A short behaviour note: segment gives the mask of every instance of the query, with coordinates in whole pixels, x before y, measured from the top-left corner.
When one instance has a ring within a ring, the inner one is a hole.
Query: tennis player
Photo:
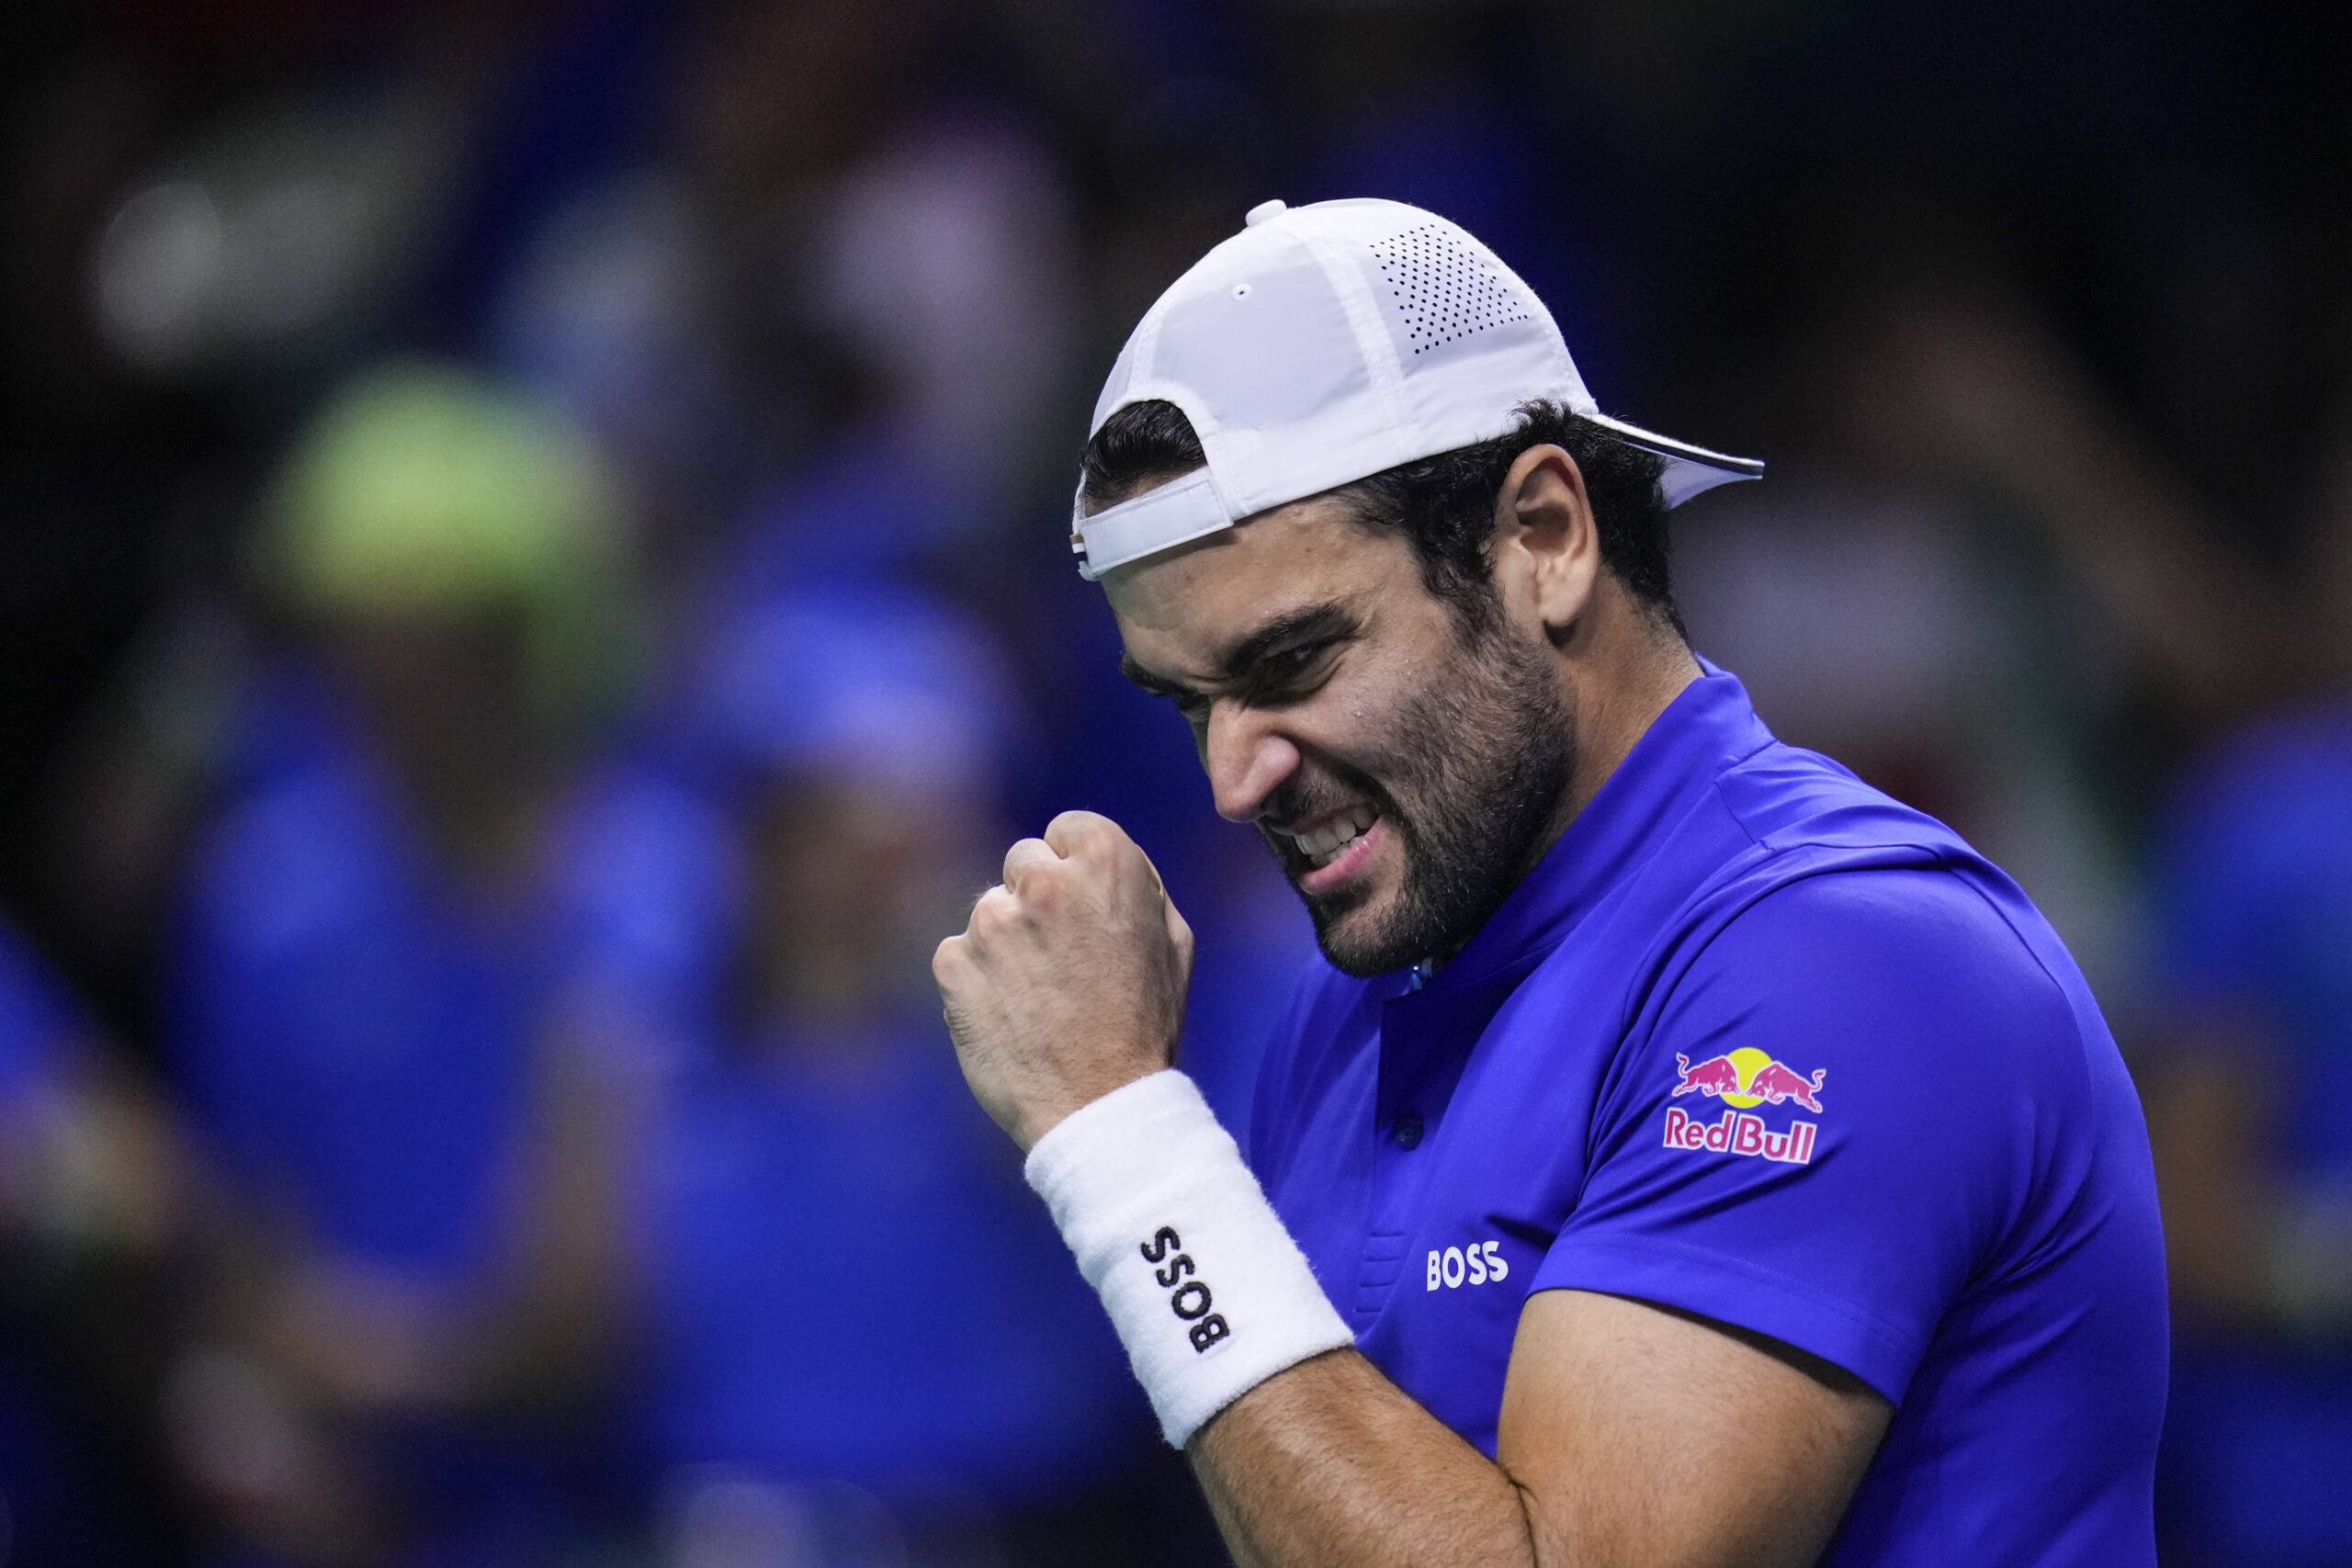
[[[1128,675],[1190,722],[1222,814],[1257,827],[1307,905],[1327,962],[1306,977],[1269,1050],[1247,1164],[1174,1061],[1192,941],[1143,852],[1107,818],[1070,812],[1020,844],[934,965],[969,1085],[1027,1153],[1027,1173],[1109,1310],[1170,1442],[1185,1449],[1242,1565],[2152,1564],[2152,1473],[2167,1366],[2161,1243],[2146,1142],[2133,1089],[2077,966],[2018,887],[1947,828],[1768,733],[1737,680],[1688,647],[1668,592],[1666,515],[1684,499],[1761,468],[1600,414],[1544,308],[1501,261],[1457,226],[1411,207],[1361,200],[1256,209],[1148,312],[1111,373],[1084,456],[1073,547],[1118,617]]]

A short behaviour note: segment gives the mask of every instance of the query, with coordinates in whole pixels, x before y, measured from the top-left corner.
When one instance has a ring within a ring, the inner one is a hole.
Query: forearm
[[[1467,1568],[1533,1568],[1535,1550],[1520,1491],[1504,1472],[1392,1383],[1359,1353],[1342,1349],[1314,1358],[1259,1385],[1209,1421],[1186,1450],[1234,1559],[1243,1568],[1362,1568],[1442,1563]]]

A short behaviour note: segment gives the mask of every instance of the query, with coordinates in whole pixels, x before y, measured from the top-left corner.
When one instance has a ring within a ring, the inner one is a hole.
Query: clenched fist
[[[1026,1151],[1065,1116],[1101,1096],[1171,1064],[1182,1023],[1193,953],[1193,933],[1170,901],[1148,858],[1118,826],[1097,814],[1068,811],[1053,819],[1043,838],[1020,840],[1006,854],[1002,883],[978,899],[965,933],[942,942],[933,964],[962,1069],[978,1102]]]

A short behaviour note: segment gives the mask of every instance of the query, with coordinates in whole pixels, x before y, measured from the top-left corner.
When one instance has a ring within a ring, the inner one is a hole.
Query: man
[[[184,1105],[225,1184],[237,1241],[171,1378],[175,1450],[193,1489],[243,1551],[287,1562],[442,1553],[516,1528],[529,1495],[551,1513],[540,1455],[511,1427],[460,1406],[467,1358],[448,1353],[488,1325],[481,1287],[503,1244],[514,1151],[527,1124],[534,1046],[559,961],[598,913],[593,897],[621,796],[582,763],[628,688],[635,596],[619,505],[594,450],[567,421],[511,389],[457,367],[396,362],[364,371],[330,398],[289,451],[264,513],[255,562],[270,614],[291,632],[285,655],[240,694],[228,757],[237,787],[189,853],[166,971],[165,1050]]]
[[[2161,1244],[2138,1104],[2080,973],[2020,891],[1948,829],[1766,732],[1736,680],[1690,653],[1668,594],[1666,508],[1757,468],[1600,416],[1543,307],[1477,241],[1430,214],[1380,201],[1259,208],[1146,315],[1098,404],[1073,543],[1111,597],[1133,679],[1169,696],[1193,727],[1222,813],[1257,825],[1309,907],[1330,969],[1309,976],[1272,1047],[1257,1101],[1252,1178],[1171,1063],[1191,938],[1142,853],[1108,820],[1073,812],[1023,843],[934,964],[968,1082],[1012,1136],[1243,1564],[2145,1563],[2165,1360]]]

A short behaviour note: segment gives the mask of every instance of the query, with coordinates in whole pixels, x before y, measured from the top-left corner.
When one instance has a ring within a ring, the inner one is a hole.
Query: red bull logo
[[[1696,1091],[1742,1109],[1764,1103],[1777,1105],[1792,1100],[1803,1108],[1817,1114],[1824,1109],[1816,1098],[1826,1078],[1826,1069],[1817,1069],[1808,1080],[1758,1049],[1747,1047],[1692,1065],[1681,1053],[1675,1056],[1679,1080],[1671,1094],[1676,1098]]]
[[[1669,1147],[1761,1157],[1777,1162],[1803,1165],[1810,1162],[1817,1136],[1817,1123],[1800,1120],[1782,1132],[1770,1132],[1762,1117],[1747,1113],[1749,1108],[1791,1102],[1817,1114],[1824,1109],[1818,1098],[1826,1078],[1826,1069],[1815,1070],[1808,1079],[1760,1050],[1745,1047],[1692,1065],[1683,1054],[1675,1056],[1678,1078],[1671,1099],[1697,1093],[1723,1100],[1729,1109],[1714,1122],[1702,1122],[1679,1106],[1668,1108],[1664,1142]]]
[[[1809,1163],[1817,1135],[1817,1123],[1797,1120],[1786,1132],[1769,1132],[1762,1117],[1730,1110],[1714,1123],[1701,1122],[1677,1106],[1668,1109],[1664,1142],[1668,1147],[1757,1156],[1778,1162],[1801,1165]]]

